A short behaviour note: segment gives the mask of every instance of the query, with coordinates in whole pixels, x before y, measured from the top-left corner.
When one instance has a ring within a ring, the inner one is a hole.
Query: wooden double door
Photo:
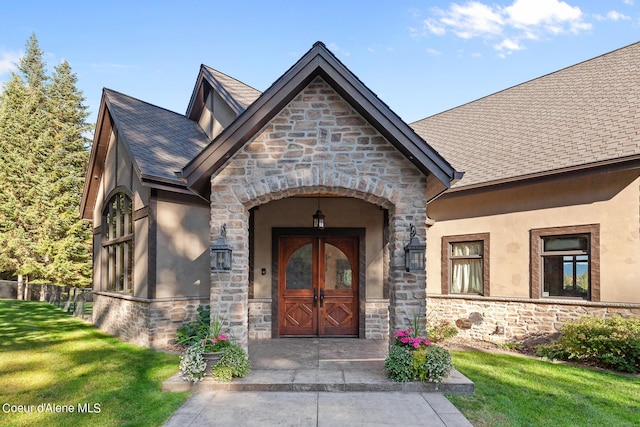
[[[359,300],[358,296],[359,264],[359,238],[354,236],[304,236],[280,236],[278,243],[278,283],[279,305],[278,316],[280,336],[358,336]]]

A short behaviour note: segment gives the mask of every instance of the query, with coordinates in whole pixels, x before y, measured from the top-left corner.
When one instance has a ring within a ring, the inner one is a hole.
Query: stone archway
[[[389,292],[389,330],[393,331],[408,326],[406,322],[418,311],[424,314],[426,302],[426,272],[410,273],[404,271],[404,246],[407,242],[409,225],[414,224],[421,240],[426,241],[426,208],[427,178],[414,165],[319,77],[304,89],[249,142],[229,158],[223,167],[211,177],[211,227],[212,241],[216,241],[221,224],[226,224],[227,240],[233,248],[233,269],[229,272],[213,272],[211,279],[211,303],[225,313],[233,335],[246,347],[248,342],[249,209],[276,200],[297,195],[329,194],[360,199],[389,210],[388,238],[389,244],[388,288]]]
[[[324,176],[325,182],[331,185],[321,185],[312,179],[308,185],[296,187],[279,187],[277,192],[265,192],[252,199],[243,199],[243,195],[250,192],[242,191],[233,185],[215,185],[212,194],[211,224],[212,240],[216,240],[220,225],[227,224],[227,240],[233,248],[233,268],[231,272],[212,272],[211,303],[225,313],[232,333],[244,346],[248,344],[249,276],[249,246],[248,221],[250,209],[257,206],[286,197],[300,195],[329,194],[360,199],[389,210],[389,263],[388,267],[389,311],[389,330],[397,330],[408,326],[406,322],[418,311],[424,313],[426,301],[425,273],[409,273],[404,271],[404,247],[407,237],[407,231],[410,223],[424,224],[424,220],[419,223],[422,214],[416,204],[404,199],[401,192],[389,192],[390,198],[385,197],[384,189],[390,187],[386,185],[370,187],[382,189],[381,192],[368,193],[353,187],[341,187],[340,182],[359,182],[337,173],[330,173],[331,177]],[[260,189],[268,188],[260,181]],[[422,230],[423,234],[427,230],[422,226]],[[285,180],[281,182],[297,182]]]

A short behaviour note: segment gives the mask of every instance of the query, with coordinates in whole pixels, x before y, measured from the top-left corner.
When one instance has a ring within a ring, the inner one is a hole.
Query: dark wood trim
[[[390,251],[389,247],[390,235],[389,209],[383,209],[383,243],[383,299],[389,299],[389,279]]]
[[[541,261],[542,241],[542,237],[578,234],[590,234],[589,262],[590,288],[589,301],[600,302],[600,224],[590,224],[588,225],[583,225],[534,229],[530,230],[530,297],[534,299],[547,298],[542,296],[542,265]],[[556,300],[563,297],[549,297]]]
[[[451,282],[450,244],[461,242],[483,241],[483,292],[482,296],[490,296],[490,233],[476,233],[472,234],[449,236],[443,236],[441,246],[441,293],[444,295],[451,294],[450,286]]]
[[[255,211],[259,209],[259,207],[255,207],[249,210],[249,227],[248,234],[249,256],[249,268],[248,299],[254,299],[255,279],[255,274],[254,270],[255,264]]]
[[[149,216],[149,207],[145,206],[133,212],[133,220],[136,221]]]
[[[311,228],[274,228],[272,230],[272,338],[276,338],[280,337],[278,328],[279,310],[279,251],[278,244],[280,237],[293,236],[304,236],[321,237],[325,236],[358,237],[359,251],[358,257],[359,261],[358,312],[358,338],[362,339],[366,338],[366,255],[366,228],[329,228],[322,230],[318,230]]]
[[[148,260],[147,273],[147,298],[152,299],[156,299],[157,273],[156,275],[157,261],[157,190],[150,188],[150,192],[148,208],[148,251],[147,256]]]

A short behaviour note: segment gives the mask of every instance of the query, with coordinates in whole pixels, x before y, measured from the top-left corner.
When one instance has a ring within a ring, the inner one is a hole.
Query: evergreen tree
[[[45,248],[46,257],[51,263],[48,269],[50,280],[81,285],[88,285],[91,274],[91,237],[89,225],[79,219],[79,208],[84,180],[84,173],[88,161],[87,140],[82,134],[90,129],[85,120],[88,115],[87,107],[83,105],[84,97],[76,87],[77,79],[67,61],[63,61],[60,65],[56,66],[49,92],[49,98],[53,149],[49,161],[49,165],[52,194],[52,203],[45,224],[47,231],[48,244]]]
[[[25,55],[18,64],[19,73],[13,73],[0,96],[0,270],[11,275],[28,275],[31,280],[73,285],[87,285],[90,281],[91,266],[90,255],[90,232],[87,224],[80,220],[78,213],[85,167],[88,155],[82,133],[88,129],[85,121],[87,114],[83,96],[76,86],[77,79],[66,61],[56,67],[51,84],[45,72],[45,64],[36,36],[32,35],[27,42]]]

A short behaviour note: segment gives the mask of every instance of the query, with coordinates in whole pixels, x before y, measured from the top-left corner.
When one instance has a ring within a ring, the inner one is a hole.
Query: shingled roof
[[[458,170],[465,172],[464,178],[455,184],[452,189],[472,188],[594,166],[598,164],[640,159],[640,42],[513,87],[461,106],[410,124],[411,127]]]
[[[104,96],[105,102],[119,135],[129,148],[143,180],[149,179],[172,183],[182,186],[184,182],[174,173],[181,171],[186,164],[204,149],[209,142],[208,137],[199,125],[182,115],[153,105],[109,89],[104,89]]]
[[[210,67],[203,65],[203,68],[207,70],[213,78],[221,85],[222,89],[228,93],[235,103],[236,103],[244,110],[256,100],[260,96],[262,92],[255,89],[238,80]]]

